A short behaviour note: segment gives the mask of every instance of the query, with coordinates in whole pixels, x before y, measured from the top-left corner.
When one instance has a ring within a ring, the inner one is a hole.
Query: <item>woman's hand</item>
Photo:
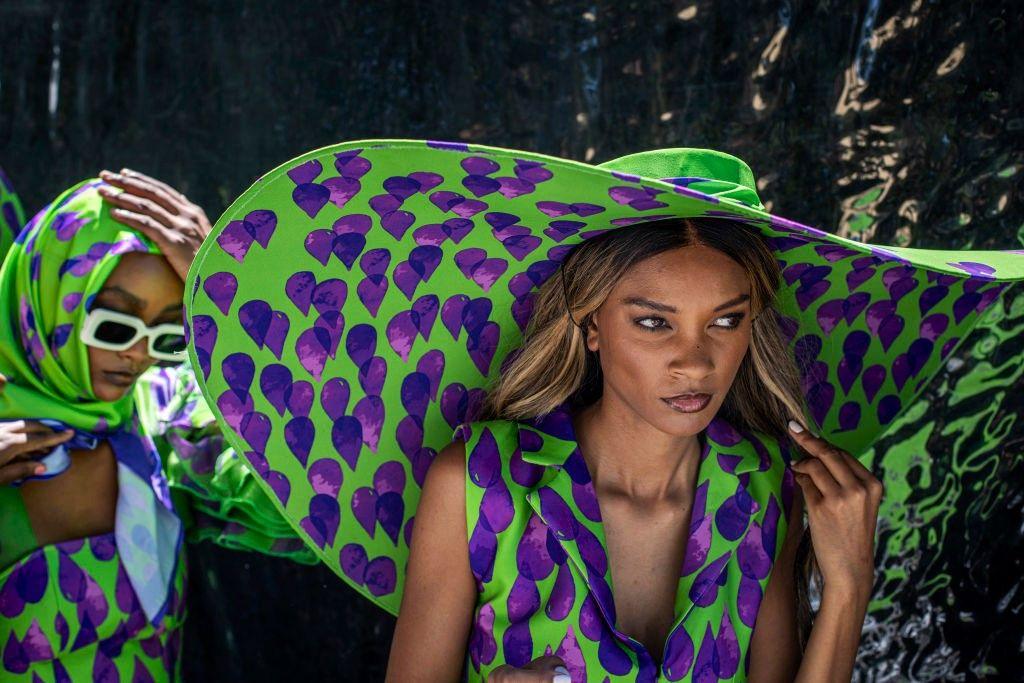
[[[67,441],[75,434],[70,428],[61,432],[55,432],[45,425],[33,421],[17,420],[0,423],[0,485],[8,485],[23,478],[44,473],[46,468],[32,457],[45,454],[58,445]]]
[[[504,665],[493,670],[487,678],[487,683],[572,683],[568,672],[562,659],[555,656],[545,656],[532,661],[522,668],[515,668],[508,665]]]
[[[811,538],[818,566],[822,574],[827,592],[840,591],[853,596],[866,607],[874,581],[874,543],[877,515],[883,492],[882,484],[873,474],[848,453],[813,435],[805,429],[795,431],[791,420],[790,431],[795,441],[811,455],[792,464],[797,484],[802,488],[807,507]]]
[[[154,241],[164,256],[184,281],[196,253],[205,238],[211,232],[211,225],[203,210],[169,185],[138,172],[125,168],[119,174],[104,170],[99,175],[106,182],[123,191],[119,192],[110,187],[100,187],[99,192],[104,199],[115,207],[110,212],[114,219],[125,225],[138,230]]]

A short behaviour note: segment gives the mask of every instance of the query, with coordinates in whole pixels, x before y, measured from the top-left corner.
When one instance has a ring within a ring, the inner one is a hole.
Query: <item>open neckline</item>
[[[697,433],[699,452],[689,520],[687,524],[681,562],[676,572],[672,622],[661,645],[661,655],[656,661],[648,648],[641,641],[619,629],[614,590],[614,579],[604,519],[590,467],[583,455],[577,438],[574,420],[576,413],[563,407],[565,432],[557,438],[572,443],[572,449],[559,469],[564,469],[571,459],[577,458],[585,471],[587,480],[584,485],[593,497],[598,519],[592,522],[595,528],[597,538],[607,561],[607,577],[609,606],[615,619],[606,614],[606,620],[614,633],[621,639],[631,643],[638,656],[642,652],[659,672],[663,670],[672,637],[680,628],[694,605],[685,605],[683,594],[689,600],[685,570],[691,547],[699,530],[694,524],[695,514],[701,494],[699,490],[704,480],[713,478],[714,474],[709,472],[711,459],[711,440],[707,437],[706,428]],[[705,517],[702,504],[701,519]],[[689,573],[696,574],[696,569]]]

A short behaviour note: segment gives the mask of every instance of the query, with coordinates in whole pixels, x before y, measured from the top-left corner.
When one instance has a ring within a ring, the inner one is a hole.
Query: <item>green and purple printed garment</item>
[[[211,411],[202,396],[190,365],[186,363],[174,368],[153,368],[141,378],[136,392],[136,404],[146,432],[159,435],[155,442],[160,452],[176,510],[185,522],[188,542],[211,541],[222,547],[287,558],[303,564],[315,564],[319,562],[312,550],[305,545],[268,496],[255,472],[229,446]]]
[[[20,201],[9,178],[2,168],[0,168],[0,264],[20,232],[25,223],[25,215]]]
[[[217,438],[201,438],[217,430],[196,392],[187,367],[139,383],[136,393],[114,403],[100,402],[91,393],[87,350],[79,340],[79,331],[90,304],[125,252],[159,253],[139,234],[113,221],[96,190],[99,181],[89,181],[69,190],[30,223],[8,255],[0,275],[0,372],[8,379],[0,394],[0,419],[49,419],[74,428],[79,436],[108,440],[117,459],[119,492],[114,532],[38,547],[18,488],[0,488],[0,679],[33,681],[134,680],[169,681],[177,677],[185,572],[181,543],[185,528],[176,511],[201,496],[208,504],[196,503],[191,536],[309,560],[308,550],[297,554],[269,500],[256,494],[249,471]],[[168,459],[169,483],[159,454],[175,452]],[[274,517],[274,523],[263,529],[255,521]],[[171,492],[186,487],[192,494],[186,498]],[[225,499],[238,492],[238,504]]]
[[[373,140],[340,144],[300,156],[261,178],[223,214],[192,265],[186,295],[189,351],[203,391],[236,450],[250,462],[289,520],[323,561],[350,585],[392,613],[398,610],[420,488],[432,459],[460,424],[471,420],[509,352],[518,347],[530,317],[533,294],[575,245],[605,231],[672,216],[721,216],[756,226],[774,250],[783,272],[776,303],[790,351],[800,371],[813,430],[855,455],[863,452],[916,396],[1003,290],[1024,277],[1024,252],[950,252],[878,246],[854,242],[765,212],[757,196],[753,173],[737,158],[707,150],[662,150],[624,157],[599,167],[531,153],[474,145],[401,140]]]
[[[484,681],[493,669],[503,664],[520,667],[539,657],[554,653],[566,663],[573,681],[691,681],[746,680],[749,667],[749,646],[758,610],[787,530],[794,483],[788,451],[767,435],[741,432],[718,416],[701,435],[702,448],[684,561],[680,569],[674,608],[676,619],[661,652],[655,653],[616,627],[614,592],[600,508],[587,466],[577,446],[569,410],[562,407],[544,418],[525,422],[491,421],[463,424],[455,435],[466,442],[466,511],[470,564],[479,591],[465,666],[468,681]]]

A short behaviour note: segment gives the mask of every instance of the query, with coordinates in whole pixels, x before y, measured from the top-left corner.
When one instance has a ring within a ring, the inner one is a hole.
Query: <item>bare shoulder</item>
[[[442,449],[435,457],[428,470],[423,486],[423,490],[416,514],[416,530],[429,529],[426,533],[432,536],[440,535],[448,535],[453,528],[459,528],[458,524],[451,524],[459,519],[465,521],[465,495],[466,465],[465,446],[462,441],[454,441]],[[452,536],[450,540],[454,541],[466,534],[462,534],[458,537]]]
[[[435,457],[428,470],[424,485],[424,498],[430,492],[452,494],[456,489],[461,491],[465,484],[466,460],[465,443],[460,440],[456,440],[444,447]]]

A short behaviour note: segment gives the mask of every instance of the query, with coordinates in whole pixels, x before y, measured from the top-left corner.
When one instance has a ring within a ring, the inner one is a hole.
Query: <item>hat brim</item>
[[[392,613],[397,613],[416,502],[430,461],[477,406],[507,353],[518,346],[530,312],[530,293],[550,276],[573,245],[599,233],[665,217],[720,216],[757,225],[774,248],[784,276],[777,300],[816,431],[853,454],[865,450],[924,387],[1004,288],[1024,277],[1024,251],[955,252],[882,247],[853,242],[728,199],[710,196],[683,186],[533,153],[474,145],[403,140],[367,140],[340,144],[304,154],[263,176],[227,209],[198,253],[189,275],[187,310],[190,355],[204,393],[236,450],[259,472],[269,493],[306,541],[348,583]]]

